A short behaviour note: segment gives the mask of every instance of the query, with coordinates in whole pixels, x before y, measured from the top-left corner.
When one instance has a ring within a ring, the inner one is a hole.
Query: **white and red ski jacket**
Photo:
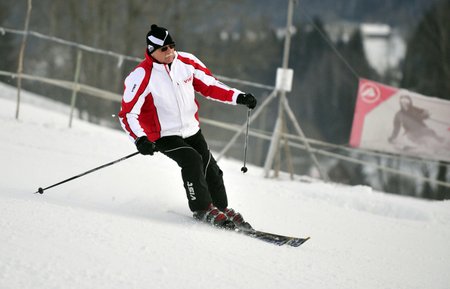
[[[199,131],[198,103],[195,97],[195,91],[210,99],[235,105],[238,94],[243,93],[237,89],[231,88],[217,80],[199,59],[191,54],[183,52],[175,52],[176,56],[171,65],[162,64],[157,62],[146,53],[145,59],[126,77],[121,109],[119,116],[122,127],[134,142],[137,137],[147,136],[149,140],[155,141],[161,137],[175,135],[185,138],[193,135]]]

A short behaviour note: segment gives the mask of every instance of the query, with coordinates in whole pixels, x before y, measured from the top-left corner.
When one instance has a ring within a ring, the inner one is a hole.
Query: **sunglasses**
[[[169,44],[171,45],[167,45],[160,48],[161,51],[164,52],[168,50],[170,47],[170,49],[174,49],[175,48],[175,44]]]

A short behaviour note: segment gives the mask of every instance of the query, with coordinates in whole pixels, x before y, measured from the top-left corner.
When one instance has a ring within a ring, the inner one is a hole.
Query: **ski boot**
[[[253,230],[252,226],[247,222],[244,219],[242,215],[238,212],[231,208],[225,208],[223,211],[223,212],[228,218],[228,220],[232,221],[234,224],[236,228],[244,230]]]
[[[228,219],[228,218],[225,214],[212,204],[210,204],[206,210],[204,210],[194,211],[193,216],[194,218],[198,220],[212,225],[216,227],[224,228],[229,229],[234,229],[234,223]]]

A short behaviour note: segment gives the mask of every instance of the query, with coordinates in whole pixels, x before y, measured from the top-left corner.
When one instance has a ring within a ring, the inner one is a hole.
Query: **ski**
[[[257,230],[253,229],[242,229],[238,228],[234,231],[245,235],[262,241],[280,246],[287,245],[287,246],[298,247],[310,239],[310,237],[302,238],[298,237],[294,237],[276,234]]]
[[[310,237],[295,237],[271,233],[253,229],[250,225],[248,228],[242,227],[235,227],[234,225],[230,227],[217,227],[211,226],[214,228],[223,230],[230,231],[247,236],[272,244],[279,246],[285,246],[283,245],[294,247],[298,247],[310,239]],[[206,224],[180,213],[172,211],[168,212],[184,217],[185,217],[192,221],[210,226],[210,225]]]

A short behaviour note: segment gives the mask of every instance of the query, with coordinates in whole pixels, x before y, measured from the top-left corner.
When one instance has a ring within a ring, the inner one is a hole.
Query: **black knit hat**
[[[171,36],[166,28],[160,27],[155,24],[151,24],[151,29],[147,34],[146,40],[147,44],[147,49],[149,53],[150,54],[157,49],[164,46],[171,44],[175,44]]]

